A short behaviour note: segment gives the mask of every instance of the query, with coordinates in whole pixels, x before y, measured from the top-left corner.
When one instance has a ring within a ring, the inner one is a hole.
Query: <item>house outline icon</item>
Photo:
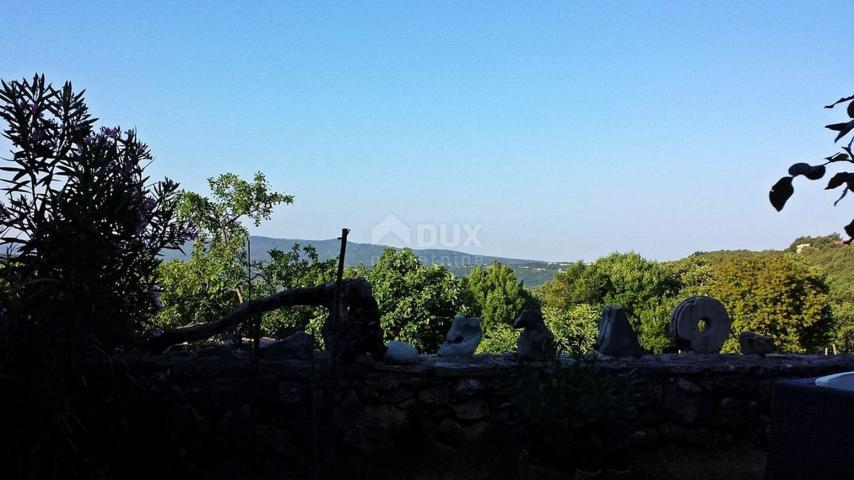
[[[394,214],[389,214],[373,227],[371,231],[371,244],[385,244],[394,246],[411,247],[411,229]],[[396,241],[401,245],[396,245],[387,241],[389,237],[392,242]]]

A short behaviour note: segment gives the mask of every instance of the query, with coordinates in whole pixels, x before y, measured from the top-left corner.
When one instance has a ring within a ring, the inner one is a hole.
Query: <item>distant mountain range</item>
[[[551,262],[469,254],[457,251],[438,249],[413,249],[417,256],[426,264],[443,264],[456,275],[465,276],[474,266],[489,265],[495,261],[511,267],[519,278],[528,287],[538,286],[548,281],[568,263],[564,262]],[[294,244],[313,245],[321,259],[337,257],[340,249],[340,243],[338,239],[316,240],[273,238],[261,236],[250,236],[253,259],[263,261],[269,258],[267,252],[272,249],[289,250]],[[348,242],[345,260],[345,264],[349,266],[360,265],[373,266],[388,246],[380,245]],[[192,250],[192,244],[188,243],[184,248],[184,254],[178,251],[165,251],[163,256],[166,260],[187,258]]]

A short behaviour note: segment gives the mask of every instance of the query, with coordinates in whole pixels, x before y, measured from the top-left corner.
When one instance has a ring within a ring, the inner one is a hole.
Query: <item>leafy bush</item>
[[[194,235],[187,223],[173,221],[177,183],[167,180],[151,184],[143,169],[153,159],[148,148],[131,129],[122,133],[119,127],[95,130],[82,93],[74,94],[70,82],[58,90],[38,76],[31,81],[4,83],[0,98],[0,116],[9,124],[3,135],[13,144],[13,156],[3,168],[6,200],[0,212],[0,233],[9,247],[2,270],[8,301],[34,319],[31,323],[59,333],[90,336],[108,347],[132,340],[156,309],[155,272],[160,263],[159,252],[165,248],[176,248]]]
[[[15,447],[1,452],[0,465],[15,465],[35,476],[68,475],[68,469],[79,464],[81,455],[77,441],[85,428],[74,403],[86,395],[86,381],[79,366],[92,354],[102,355],[133,343],[148,324],[157,307],[155,283],[160,250],[178,247],[194,235],[188,223],[174,220],[177,183],[167,180],[152,183],[143,171],[152,159],[148,148],[131,129],[123,132],[119,127],[95,129],[82,92],[76,94],[69,82],[57,89],[37,75],[30,81],[3,82],[0,92],[0,116],[7,125],[3,134],[12,144],[12,157],[4,160],[2,182],[6,185],[0,209],[0,234],[7,249],[0,262],[0,377],[7,381],[0,391],[3,414],[4,433],[15,438]]]
[[[488,331],[498,324],[511,325],[524,308],[530,308],[534,305],[533,297],[527,291],[522,282],[518,280],[513,270],[508,266],[495,262],[485,269],[476,265],[462,281],[466,308],[469,315],[481,317],[483,331]]]
[[[601,258],[589,265],[579,262],[569,265],[566,270],[557,274],[554,279],[544,286],[544,306],[564,310],[580,305],[590,305],[599,310],[606,305],[619,305],[625,308],[642,345],[651,351],[662,352],[670,343],[666,328],[672,306],[681,288],[680,279],[673,271],[660,263],[648,260],[635,253],[616,253]]]
[[[364,275],[371,285],[380,310],[382,326],[386,340],[397,340],[409,343],[422,352],[435,352],[443,342],[453,318],[461,306],[461,291],[460,282],[442,265],[424,266],[411,249],[396,250],[392,248],[387,248],[375,265]]]
[[[584,355],[593,352],[598,334],[598,326],[601,315],[601,309],[596,306],[585,304],[578,304],[565,309],[561,309],[553,307],[543,307],[542,312],[546,326],[553,332],[559,353],[574,356]]]
[[[483,338],[477,349],[476,353],[494,354],[511,353],[515,352],[517,347],[517,341],[520,335],[521,331],[513,328],[513,327],[504,323],[499,323],[490,327],[484,331]]]
[[[244,300],[250,290],[247,266],[247,251],[248,231],[242,222],[251,221],[256,227],[269,218],[275,205],[292,203],[294,197],[273,191],[262,173],[257,172],[252,181],[244,180],[231,172],[207,179],[212,195],[208,197],[189,191],[181,191],[178,212],[180,218],[194,223],[198,228],[198,237],[193,244],[190,260],[173,260],[163,265],[159,272],[163,309],[157,319],[159,327],[172,327],[215,320],[232,310]]]
[[[313,246],[308,245],[303,247],[296,243],[289,252],[276,249],[269,251],[270,260],[259,266],[259,275],[262,281],[258,284],[258,294],[267,295],[289,288],[318,285],[335,280],[337,259],[333,257],[322,262]],[[283,338],[297,331],[306,331],[314,336],[319,345],[322,341],[321,328],[328,314],[324,307],[297,306],[292,308],[280,309],[265,313],[262,319],[262,330],[264,334],[276,338]]]

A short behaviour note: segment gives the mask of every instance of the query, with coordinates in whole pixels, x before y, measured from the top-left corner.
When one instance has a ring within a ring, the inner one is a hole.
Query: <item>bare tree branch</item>
[[[215,321],[167,330],[162,334],[151,339],[146,345],[144,350],[155,353],[161,352],[170,346],[185,342],[202,340],[229,331],[258,314],[279,308],[301,305],[326,306],[330,305],[333,299],[335,289],[333,283],[312,287],[302,287],[290,289],[255,300],[242,303],[234,310]]]

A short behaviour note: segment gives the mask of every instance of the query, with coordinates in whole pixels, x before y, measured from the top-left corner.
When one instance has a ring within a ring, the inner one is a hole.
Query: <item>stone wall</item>
[[[254,381],[247,357],[224,348],[196,354],[179,353],[150,357],[129,357],[119,362],[133,379],[131,400],[101,408],[129,409],[134,412],[118,431],[106,432],[114,438],[133,438],[131,445],[161,443],[168,446],[153,455],[162,461],[191,462],[195,452],[221,452],[221,458],[238,458],[251,450],[270,462],[306,463],[318,455],[318,442],[329,446],[336,438],[338,451],[373,452],[408,445],[445,445],[459,448],[493,442],[510,443],[526,433],[524,416],[513,400],[513,393],[521,378],[551,366],[536,363],[520,365],[508,356],[479,356],[465,363],[445,362],[433,356],[411,366],[393,366],[363,358],[340,369],[342,375],[332,375],[329,359],[321,352],[314,359],[285,358],[269,355],[260,361],[258,376]],[[635,402],[639,414],[633,440],[638,447],[653,447],[664,442],[709,446],[746,439],[762,444],[768,427],[772,385],[777,379],[812,376],[854,370],[854,356],[761,356],[684,354],[648,356],[638,359],[599,359],[600,375],[631,375],[638,381]]]

